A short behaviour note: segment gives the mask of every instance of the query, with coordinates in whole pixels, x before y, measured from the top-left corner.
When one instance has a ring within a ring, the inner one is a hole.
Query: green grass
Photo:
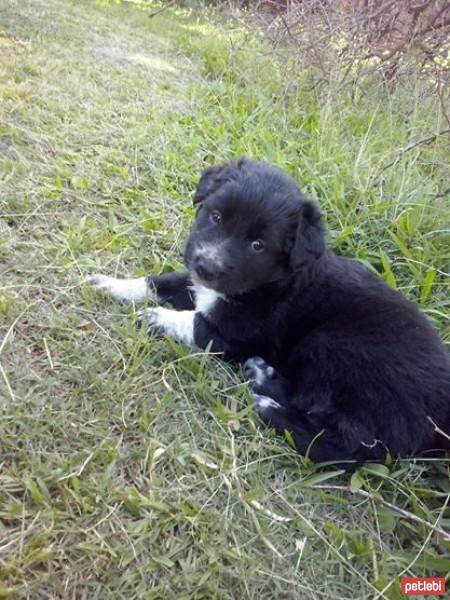
[[[177,268],[192,213],[191,193],[201,167],[245,154],[274,163],[289,171],[324,209],[330,243],[340,252],[357,258],[401,290],[429,316],[449,344],[450,201],[448,195],[448,136],[402,153],[403,148],[444,127],[437,100],[418,81],[406,81],[390,95],[375,77],[358,90],[323,87],[311,91],[307,75],[294,72],[288,59],[276,65],[269,50],[244,30],[218,27],[214,22],[170,9],[152,19],[137,5],[61,0],[2,0],[0,7],[0,259],[1,263],[0,314],[3,336],[0,355],[0,598],[268,598],[334,599],[399,598],[399,576],[450,576],[450,542],[437,528],[450,529],[449,461],[400,461],[384,466],[367,466],[352,477],[331,466],[319,471],[258,422],[241,375],[207,354],[189,352],[171,341],[149,339],[135,328],[130,312],[79,285],[84,275],[99,271],[127,276]]]

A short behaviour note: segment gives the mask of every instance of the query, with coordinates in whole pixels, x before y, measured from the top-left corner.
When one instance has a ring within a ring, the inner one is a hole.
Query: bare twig
[[[360,489],[353,491],[347,486],[321,484],[311,486],[311,489],[318,489],[328,491],[337,491],[348,494],[356,494],[368,500],[370,500],[383,505],[407,519],[419,523],[434,532],[438,533],[448,541],[450,541],[450,533],[437,525],[436,523],[431,523],[420,517],[383,499],[383,498]],[[446,504],[448,503],[449,497],[447,496]]]
[[[440,428],[437,425],[429,415],[428,417],[427,417],[429,421],[430,421],[434,428],[434,431],[439,434],[441,435],[450,441],[450,436],[446,433]]]
[[[449,93],[448,88],[443,80],[442,72],[438,70],[437,65],[434,65],[434,73],[436,80],[436,84],[435,84],[441,109],[442,115],[450,128],[450,117],[448,111],[449,106],[446,106],[446,100],[449,101]],[[448,98],[444,98],[445,92],[447,92],[446,97]]]
[[[298,61],[319,70],[322,79],[327,80],[337,56],[345,73],[349,73],[356,67],[357,73],[368,58],[376,58],[377,64],[374,70],[384,74],[388,83],[395,84],[401,72],[402,58],[410,56],[419,70],[426,74],[423,66],[435,67],[441,72],[446,71],[445,63],[436,63],[435,58],[439,56],[445,58],[450,40],[450,4],[436,0],[382,0],[375,2],[356,0],[317,0],[282,2],[263,0],[257,4],[246,3],[252,10],[247,13],[247,18],[251,18],[251,26],[256,18],[273,44],[285,41],[294,49]],[[327,36],[324,44],[317,41],[323,33]],[[340,46],[337,51],[333,44],[337,39]]]
[[[440,192],[433,197],[436,199],[438,199],[448,197],[446,196],[450,195],[450,187],[448,187],[448,188],[441,192]]]
[[[413,143],[402,149],[397,155],[395,159],[386,165],[381,168],[380,173],[384,172],[386,170],[391,167],[396,165],[406,153],[421,145],[427,145],[433,142],[440,137],[450,134],[450,128],[448,128],[436,133],[431,134]]]
[[[171,0],[165,4],[159,9],[150,13],[149,13],[148,17],[151,18],[152,18],[160,14],[169,8],[175,5],[176,4],[176,0]]]

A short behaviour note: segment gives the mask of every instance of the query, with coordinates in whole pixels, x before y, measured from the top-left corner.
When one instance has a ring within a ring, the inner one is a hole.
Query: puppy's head
[[[210,168],[203,173],[194,196],[194,203],[198,208],[197,217],[186,246],[185,263],[194,281],[229,296],[237,296],[270,284],[281,284],[302,273],[311,274],[325,250],[321,216],[315,204],[305,198],[291,178],[272,166],[242,158],[239,162]]]

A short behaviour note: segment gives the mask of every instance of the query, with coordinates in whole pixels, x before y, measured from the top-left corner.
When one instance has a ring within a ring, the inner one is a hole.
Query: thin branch
[[[450,441],[450,436],[446,433],[440,428],[437,425],[429,415],[427,418],[430,421],[434,428],[434,431],[439,434],[446,438],[446,439]]]
[[[425,26],[421,31],[421,34],[427,33],[431,31],[435,31],[444,27],[448,26],[450,23],[450,11],[448,15],[444,14],[449,10],[449,7],[444,4],[442,8],[436,13],[431,16],[428,22]],[[442,19],[440,22],[436,23],[441,17]]]
[[[447,106],[446,108],[442,90],[438,90],[438,97],[441,108],[441,111],[444,118],[450,127],[450,119],[449,115],[447,111]]]
[[[448,197],[446,196],[450,195],[450,187],[449,187],[442,192],[440,192],[433,197],[436,199],[438,199]]]
[[[383,505],[407,519],[419,523],[434,532],[438,533],[448,541],[450,541],[450,533],[437,525],[437,522],[433,524],[418,516],[389,502],[378,496],[360,489],[353,491],[348,487],[344,486],[321,484],[319,485],[311,486],[311,489],[317,489],[329,491],[337,491],[349,494],[356,494],[368,500],[370,500]],[[444,508],[446,506],[450,498],[450,493],[446,499]]]
[[[149,13],[148,17],[151,18],[152,18],[163,12],[172,6],[176,4],[176,0],[171,0],[168,2],[159,9],[150,13]]]
[[[448,134],[450,134],[450,128],[448,128],[436,133],[427,136],[421,139],[416,142],[409,145],[401,150],[397,155],[395,159],[386,165],[380,170],[380,174],[389,168],[396,165],[403,156],[408,152],[419,146],[423,145],[427,145],[433,142],[438,138]]]

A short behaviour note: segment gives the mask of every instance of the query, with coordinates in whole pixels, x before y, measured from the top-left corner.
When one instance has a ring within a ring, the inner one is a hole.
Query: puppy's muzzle
[[[210,258],[208,258],[202,255],[197,255],[194,259],[194,268],[195,272],[201,280],[207,282],[211,282],[218,278],[219,276],[223,274],[223,271],[220,264],[216,261]]]

